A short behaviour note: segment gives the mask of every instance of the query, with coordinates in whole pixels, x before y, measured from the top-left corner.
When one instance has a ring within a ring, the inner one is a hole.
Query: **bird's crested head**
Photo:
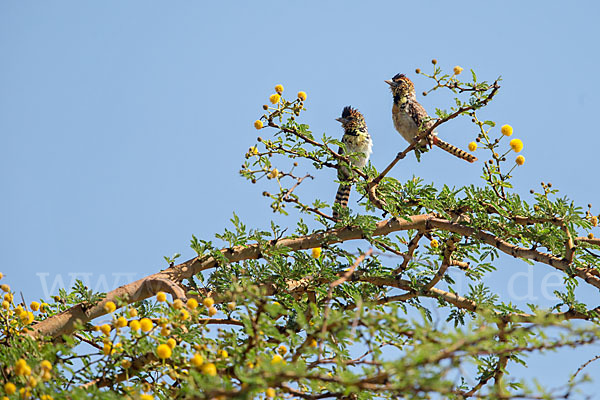
[[[347,106],[343,109],[341,117],[336,119],[337,121],[341,123],[343,128],[347,130],[352,129],[362,128],[366,125],[365,120],[363,116],[359,111],[355,109],[350,106]]]
[[[398,73],[390,80],[384,81],[389,85],[392,92],[394,96],[401,95],[414,94],[415,90],[412,81],[408,77],[403,74]]]

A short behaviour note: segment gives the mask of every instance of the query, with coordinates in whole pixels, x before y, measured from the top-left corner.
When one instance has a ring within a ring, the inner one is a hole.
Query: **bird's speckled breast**
[[[410,115],[404,108],[397,104],[393,104],[392,116],[395,129],[398,131],[407,142],[412,143],[413,139],[418,133],[418,127],[413,119]]]
[[[365,166],[372,152],[372,141],[368,133],[366,132],[360,132],[357,136],[348,135],[344,135],[342,140],[346,146],[347,153],[359,153],[363,156],[357,158],[359,160],[353,159],[352,163],[356,166],[361,168]]]

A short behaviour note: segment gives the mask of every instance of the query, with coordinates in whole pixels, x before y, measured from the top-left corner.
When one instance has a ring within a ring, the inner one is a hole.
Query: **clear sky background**
[[[299,89],[309,94],[303,119],[318,134],[342,135],[336,119],[345,105],[355,106],[364,114],[374,141],[373,165],[382,169],[405,144],[392,127],[390,112],[392,100],[384,80],[401,71],[413,79],[419,93],[431,83],[414,74],[415,67],[430,71],[433,57],[448,71],[455,65],[476,70],[479,78],[491,81],[502,74],[502,90],[482,115],[501,124],[509,123],[525,145],[526,164],[515,172],[515,188],[528,200],[529,190],[549,181],[581,206],[596,202],[598,195],[597,174],[600,139],[596,125],[600,86],[597,76],[600,5],[594,1],[563,2],[543,1],[368,2],[348,1],[288,2],[112,1],[95,2],[65,1],[31,2],[2,0],[0,6],[0,268],[7,282],[31,301],[70,285],[77,274],[96,290],[105,291],[166,267],[163,257],[179,252],[185,260],[195,255],[188,245],[191,234],[207,239],[227,226],[234,210],[249,227],[268,227],[271,216],[285,227],[295,220],[273,216],[261,192],[274,182],[251,185],[237,175],[245,152],[254,143],[258,132],[252,127],[275,84],[281,83],[292,98]],[[395,167],[391,174],[403,181],[417,175],[439,186],[480,183],[481,162],[471,165],[435,149],[419,164],[410,156]],[[532,360],[527,375],[539,377],[546,386],[561,386],[580,364],[600,352],[598,345],[573,354],[563,352]],[[336,188],[333,171],[324,171],[297,191],[304,196],[332,201]],[[474,127],[465,121],[454,121],[441,127],[439,136],[463,148],[475,137]],[[511,300],[506,282],[517,272],[528,273],[525,263],[507,261],[498,265],[499,291]],[[435,94],[419,98],[428,110],[451,106],[446,96]],[[552,271],[536,266],[535,296],[544,296],[537,282]],[[597,292],[590,297],[590,305],[597,305]],[[598,375],[600,368],[594,365],[587,372]],[[517,289],[526,294],[527,284]]]

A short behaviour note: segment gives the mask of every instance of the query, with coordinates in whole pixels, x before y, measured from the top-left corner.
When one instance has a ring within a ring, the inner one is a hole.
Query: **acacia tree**
[[[511,187],[511,173],[525,158],[513,156],[524,147],[518,138],[506,143],[513,130],[508,124],[498,130],[493,121],[480,120],[477,112],[491,102],[500,88],[498,79],[494,83],[459,80],[460,66],[450,76],[433,63],[431,90],[452,90],[457,101],[450,111],[438,110],[434,125],[419,135],[425,139],[435,128],[458,117],[468,117],[478,132],[470,148],[490,152],[483,164],[482,184],[457,188],[439,187],[416,178],[401,183],[391,175],[393,167],[415,149],[414,143],[404,149],[379,173],[372,164],[360,170],[351,164],[353,154],[335,151],[342,143],[328,136],[318,138],[299,120],[307,97],[303,91],[293,100],[284,99],[280,84],[255,126],[263,136],[247,151],[240,175],[257,185],[267,184],[272,192],[264,191],[272,210],[283,214],[292,207],[305,215],[284,228],[272,223],[270,231],[249,228],[234,215],[231,228],[216,236],[218,243],[193,237],[190,244],[197,256],[176,266],[174,256],[166,269],[106,293],[92,293],[81,283],[51,299],[20,305],[7,283],[1,313],[1,386],[5,398],[186,398],[430,398],[548,398],[569,396],[586,375],[573,370],[573,379],[555,388],[537,387],[507,373],[531,354],[594,344],[599,336],[597,308],[580,302],[578,287],[600,289],[599,239],[586,234],[599,219],[571,202],[545,183],[529,205]],[[535,267],[561,271],[565,285],[551,308],[535,304],[517,305],[503,299],[483,280],[510,258],[520,258]],[[360,211],[338,207],[340,218],[335,220],[326,201],[301,197],[298,188],[324,168],[337,168],[345,165],[361,198]],[[470,281],[469,290],[460,294],[456,282],[457,275]],[[295,173],[302,167],[311,170],[307,175]],[[109,315],[111,323],[97,323]]]

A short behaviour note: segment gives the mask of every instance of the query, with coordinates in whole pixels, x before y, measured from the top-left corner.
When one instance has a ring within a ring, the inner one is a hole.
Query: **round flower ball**
[[[116,310],[116,306],[114,302],[110,301],[109,301],[104,304],[104,309],[107,313],[111,313],[114,312]]]
[[[520,155],[516,158],[516,160],[515,161],[517,165],[521,166],[525,163],[525,159],[524,156]]]
[[[148,332],[152,330],[154,325],[152,320],[148,318],[144,318],[140,321],[140,325],[143,332]]]
[[[273,94],[269,97],[269,101],[273,104],[275,104],[279,103],[281,96],[278,94]]]
[[[311,250],[311,254],[313,258],[318,259],[321,255],[322,251],[321,247],[316,247]]]
[[[510,146],[514,152],[515,151],[517,153],[523,150],[523,144],[521,140],[519,139],[512,139],[510,142]]]
[[[157,355],[157,356],[162,359],[166,359],[171,357],[172,353],[172,350],[170,346],[166,344],[161,344],[156,347]]]
[[[501,133],[505,136],[511,136],[513,133],[513,129],[511,125],[506,124],[501,127]]]

